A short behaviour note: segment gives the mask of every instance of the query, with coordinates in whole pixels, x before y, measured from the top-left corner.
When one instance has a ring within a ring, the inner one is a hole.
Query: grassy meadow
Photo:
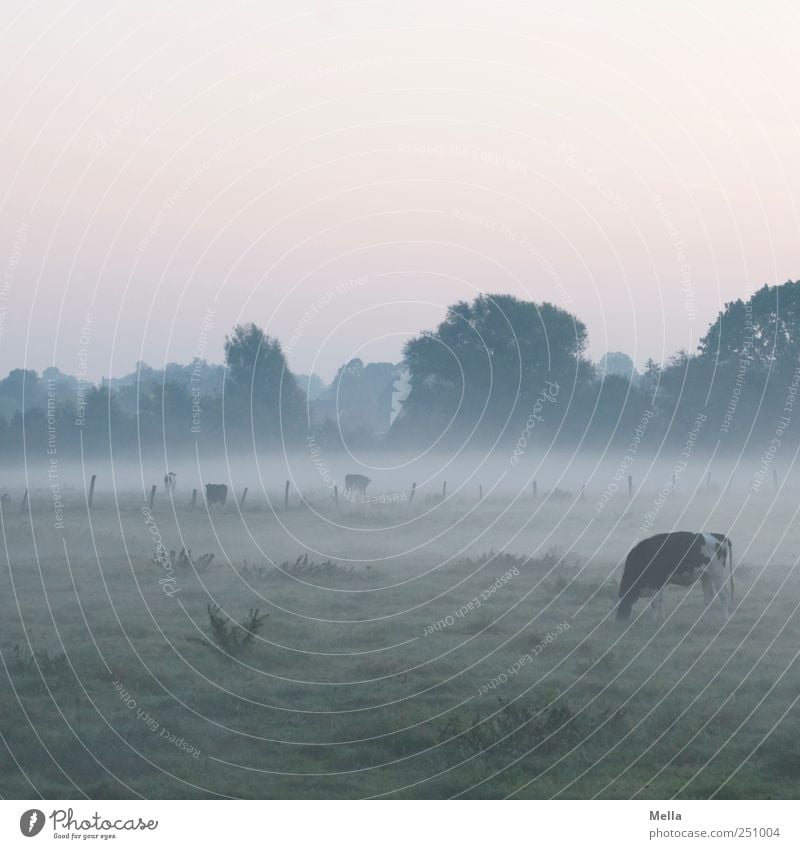
[[[641,601],[627,630],[616,623],[613,611],[622,562],[653,502],[653,493],[616,498],[598,510],[599,491],[546,492],[514,498],[459,489],[444,501],[433,484],[417,493],[414,503],[335,504],[326,490],[292,495],[285,511],[282,492],[249,496],[242,511],[231,498],[224,509],[189,506],[190,492],[179,488],[172,499],[160,488],[151,517],[144,515],[142,493],[98,491],[89,514],[83,489],[64,489],[64,529],[57,528],[49,490],[31,490],[30,513],[16,500],[3,505],[0,556],[2,683],[0,690],[0,795],[5,798],[220,798],[486,798],[751,798],[800,796],[800,663],[800,575],[795,567],[800,541],[793,500],[770,493],[676,492],[663,506],[650,533],[677,528],[728,532],[735,543],[736,610],[726,624],[714,610],[704,612],[701,589],[667,588],[664,624],[655,625]],[[154,560],[158,538],[175,556]]]

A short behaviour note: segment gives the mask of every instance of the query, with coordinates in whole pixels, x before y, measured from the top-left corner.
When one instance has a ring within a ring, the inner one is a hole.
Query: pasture
[[[267,498],[253,486],[241,511],[233,494],[224,508],[190,507],[190,495],[180,478],[172,498],[160,487],[151,515],[144,511],[147,490],[98,491],[90,513],[83,487],[61,491],[64,529],[57,528],[50,490],[33,488],[25,512],[17,500],[3,505],[0,556],[2,683],[0,690],[0,794],[5,798],[188,798],[441,798],[445,797],[586,798],[797,798],[800,794],[800,663],[799,528],[792,499],[773,492],[719,492],[698,487],[672,493],[649,532],[679,528],[729,532],[734,544],[736,595],[730,621],[704,610],[701,589],[666,589],[663,625],[654,625],[641,601],[627,630],[613,619],[621,564],[654,501],[653,489],[614,498],[598,510],[599,487],[552,493],[543,482],[536,497],[489,490],[479,503],[476,483],[441,500],[441,484],[420,487],[413,502],[335,503],[324,486],[292,493],[286,510],[280,485]],[[166,546],[166,558],[157,556],[156,541]]]

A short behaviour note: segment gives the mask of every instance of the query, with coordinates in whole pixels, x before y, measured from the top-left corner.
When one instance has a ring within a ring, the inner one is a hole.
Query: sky
[[[129,373],[140,359],[154,366],[201,357],[221,362],[225,335],[236,323],[253,321],[282,341],[292,370],[329,377],[349,358],[399,361],[405,339],[440,322],[448,305],[486,291],[554,303],[575,313],[588,327],[590,357],[622,349],[641,367],[649,357],[661,362],[680,347],[692,350],[725,303],[769,284],[800,278],[797,199],[800,186],[798,8],[790,2],[477,2],[450,0],[395,2],[111,2],[18,3],[0,26],[0,90],[5,116],[0,132],[0,369],[57,367],[92,378]]]

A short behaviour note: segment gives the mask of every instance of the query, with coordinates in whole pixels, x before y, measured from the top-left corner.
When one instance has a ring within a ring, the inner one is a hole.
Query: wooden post
[[[339,502],[338,491],[338,487],[336,484],[334,487],[334,501],[337,507],[338,507]]]
[[[243,510],[248,490],[248,489],[249,488],[245,487],[241,498],[239,508],[240,506],[240,511]]]
[[[413,503],[414,498],[417,485],[416,482],[413,482],[412,485],[409,500],[409,504]]]
[[[710,490],[711,484],[711,476],[710,469],[707,474],[706,484],[706,488]]]
[[[482,501],[483,499],[483,489],[482,485],[479,485],[479,501]]]
[[[96,474],[93,474],[91,477],[89,493],[88,498],[88,506],[90,510],[93,506],[93,499],[95,487],[96,478]]]
[[[197,490],[195,487],[192,492],[191,511],[193,511],[195,507],[197,499]]]
[[[285,484],[285,491],[284,504],[285,510],[289,511],[288,510],[289,502],[289,498],[290,482],[288,479]]]
[[[442,491],[442,501],[444,501],[446,497],[446,492],[447,482],[445,481],[443,482]]]
[[[628,478],[628,491],[629,499],[632,498],[633,488],[632,477],[629,473]]]
[[[27,507],[28,501],[28,490],[26,487],[24,494],[21,505],[21,513],[25,513]]]
[[[533,499],[536,500],[538,491],[537,482],[538,481],[534,480],[533,479],[532,488]]]
[[[157,488],[156,485],[152,485],[149,501],[149,509],[152,511]]]
[[[672,483],[673,489],[675,488],[676,480],[676,476],[674,472],[672,474]]]

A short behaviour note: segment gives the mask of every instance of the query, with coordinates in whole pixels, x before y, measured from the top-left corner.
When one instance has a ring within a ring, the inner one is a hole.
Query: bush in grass
[[[15,644],[12,655],[8,666],[11,672],[20,675],[26,675],[41,676],[50,679],[72,674],[66,655],[62,652],[52,655],[46,650],[36,650],[32,652],[22,649],[19,644]]]
[[[207,648],[214,648],[223,651],[226,655],[234,657],[242,654],[251,646],[257,633],[262,629],[268,614],[261,615],[258,609],[251,609],[246,619],[241,623],[232,622],[228,617],[221,613],[219,605],[208,604],[207,608],[211,632],[210,637],[205,638],[189,637],[189,641],[197,643]]]
[[[438,737],[448,751],[456,754],[460,761],[484,753],[489,757],[508,758],[510,753],[520,754],[531,750],[533,756],[545,756],[564,752],[578,745],[602,724],[605,733],[604,738],[616,740],[628,729],[624,711],[603,708],[595,711],[577,714],[568,703],[548,704],[543,708],[530,705],[521,699],[511,703],[498,697],[498,711],[492,716],[484,718],[477,711],[466,725],[457,717],[451,717],[440,729]]]
[[[307,554],[299,556],[295,561],[285,561],[275,567],[268,565],[248,564],[247,559],[243,561],[244,566],[239,569],[239,574],[246,578],[256,578],[261,579],[283,574],[303,580],[320,578],[333,579],[349,579],[363,576],[362,572],[356,572],[353,566],[343,566],[335,562],[328,560],[318,563],[314,561],[310,561]]]

